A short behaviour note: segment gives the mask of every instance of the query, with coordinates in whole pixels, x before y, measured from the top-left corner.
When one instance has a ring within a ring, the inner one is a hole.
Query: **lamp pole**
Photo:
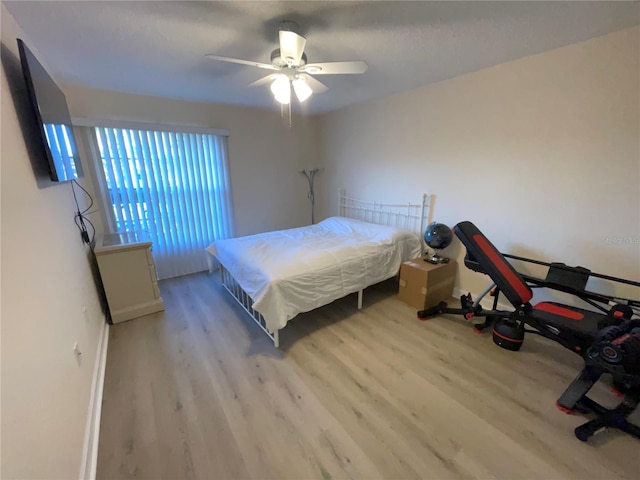
[[[311,205],[311,223],[315,225],[314,212],[314,178],[316,174],[319,170],[318,168],[314,168],[309,170],[302,170],[300,173],[304,175],[307,178],[309,186],[308,198],[310,199]]]

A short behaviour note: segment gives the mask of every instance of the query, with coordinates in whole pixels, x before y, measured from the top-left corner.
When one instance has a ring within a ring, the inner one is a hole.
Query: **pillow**
[[[356,235],[376,241],[398,241],[407,238],[416,238],[418,235],[407,230],[385,225],[381,225],[360,220],[343,217],[330,217],[320,222],[318,226],[339,234],[350,235]]]

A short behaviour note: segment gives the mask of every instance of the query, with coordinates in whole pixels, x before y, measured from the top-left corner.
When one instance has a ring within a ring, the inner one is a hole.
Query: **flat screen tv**
[[[39,141],[43,158],[46,159],[51,180],[55,182],[62,182],[78,178],[82,174],[75,141],[69,112],[65,96],[45,69],[20,38],[18,41],[19,54],[29,100],[39,132]]]

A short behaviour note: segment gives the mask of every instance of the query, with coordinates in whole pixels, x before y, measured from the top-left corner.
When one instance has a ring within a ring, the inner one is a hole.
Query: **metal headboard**
[[[430,195],[424,193],[422,199],[422,203],[391,204],[367,201],[353,198],[346,195],[345,190],[340,190],[339,215],[345,217],[366,221],[372,223],[391,226],[411,231],[422,236],[428,223]]]

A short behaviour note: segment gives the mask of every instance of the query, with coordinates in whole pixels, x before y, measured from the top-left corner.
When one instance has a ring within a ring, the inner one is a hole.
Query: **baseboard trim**
[[[83,447],[82,458],[79,476],[80,480],[94,480],[96,476],[99,436],[100,430],[101,412],[104,383],[109,335],[109,326],[105,321],[99,338],[93,374]]]

